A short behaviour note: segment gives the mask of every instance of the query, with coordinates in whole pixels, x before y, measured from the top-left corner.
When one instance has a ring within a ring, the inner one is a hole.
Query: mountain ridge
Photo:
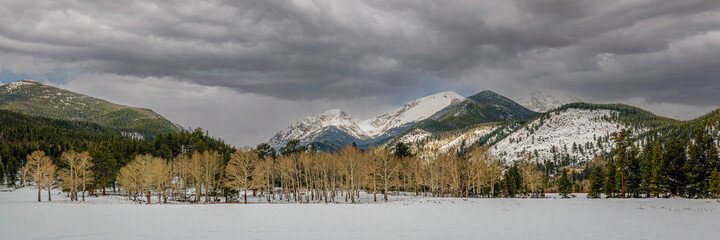
[[[44,84],[26,79],[0,85],[0,109],[8,110],[36,116],[48,117],[66,120],[78,120],[92,122],[122,131],[125,135],[139,138],[150,137],[163,133],[180,131],[182,127],[166,119],[159,114],[149,109],[133,107],[117,104],[101,99]]]
[[[357,119],[339,109],[331,109],[316,117],[306,117],[275,134],[268,143],[278,149],[290,140],[295,139],[301,140],[301,144],[310,144],[317,143],[323,146],[332,146],[355,143],[367,146],[395,135],[413,124],[426,118],[446,107],[465,99],[457,93],[450,91],[446,91],[413,100],[392,111],[376,115],[376,117],[364,120]],[[347,133],[351,138],[344,136],[334,136],[329,133],[340,131]],[[342,142],[331,142],[332,138],[346,139]],[[343,120],[337,118],[342,116]]]

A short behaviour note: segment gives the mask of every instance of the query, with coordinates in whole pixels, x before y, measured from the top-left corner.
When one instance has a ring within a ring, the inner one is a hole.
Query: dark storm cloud
[[[720,0],[651,1],[581,1],[577,0],[489,1],[277,1],[254,1],[0,1],[0,52],[65,63],[74,63],[86,72],[144,77],[165,77],[208,86],[225,86],[239,91],[290,99],[332,99],[387,95],[393,92],[414,88],[429,81],[453,81],[458,85],[482,88],[484,81],[505,82],[509,92],[518,86],[562,89],[595,99],[643,97],[650,102],[667,102],[707,106],[717,104],[720,84]]]

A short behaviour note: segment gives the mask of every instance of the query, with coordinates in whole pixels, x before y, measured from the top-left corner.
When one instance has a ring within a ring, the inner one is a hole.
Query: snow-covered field
[[[193,205],[163,204],[148,205],[134,204],[122,197],[89,197],[87,203],[69,203],[55,193],[56,201],[37,203],[35,190],[26,188],[10,192],[0,192],[0,238],[5,239],[716,239],[720,234],[720,203],[714,200],[668,199],[610,199],[592,200],[583,198],[571,199],[445,199],[414,197],[397,199],[391,203],[371,204],[200,204]]]

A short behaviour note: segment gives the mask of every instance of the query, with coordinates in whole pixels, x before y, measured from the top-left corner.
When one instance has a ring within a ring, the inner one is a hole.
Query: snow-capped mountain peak
[[[332,109],[325,112],[318,117],[323,127],[332,126],[356,126],[358,121],[358,120],[342,110],[338,109]]]
[[[381,135],[389,130],[400,127],[410,123],[418,122],[431,116],[435,113],[454,103],[464,100],[465,98],[458,94],[452,91],[446,91],[417,99],[407,103],[402,107],[394,111],[378,115],[374,119],[370,119],[360,122],[360,127],[370,136],[376,136]]]
[[[360,139],[365,139],[367,136],[358,125],[358,120],[342,110],[338,109],[332,109],[323,113],[317,117],[307,117],[279,132],[270,140],[270,144],[275,147],[280,147],[290,140],[295,139],[301,140],[302,143],[306,143],[311,141],[319,134],[331,128],[335,128],[345,132],[354,137]]]
[[[532,90],[529,95],[521,98],[517,100],[517,103],[531,110],[538,112],[546,112],[561,106],[565,104],[576,102],[582,102],[582,100],[576,97],[566,94],[552,92],[544,90]]]
[[[363,120],[356,119],[349,114],[339,109],[332,109],[327,111],[316,117],[307,117],[276,134],[270,141],[271,145],[277,147],[281,146],[291,139],[299,139],[304,144],[309,143],[313,141],[324,132],[335,130],[339,130],[346,133],[354,138],[358,140],[365,140],[380,136],[393,130],[397,130],[427,118],[439,111],[452,104],[464,100],[464,97],[452,91],[446,91],[417,99],[409,102],[396,110],[378,115],[374,118]]]

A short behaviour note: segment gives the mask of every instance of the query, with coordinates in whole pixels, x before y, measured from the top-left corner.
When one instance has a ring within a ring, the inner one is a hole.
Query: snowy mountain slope
[[[546,112],[559,107],[566,104],[576,102],[582,102],[582,100],[576,97],[565,94],[553,93],[548,91],[542,90],[533,90],[529,95],[518,99],[516,102],[525,107],[531,110],[538,112]]]
[[[367,144],[371,144],[374,140],[381,140],[395,135],[409,126],[434,114],[438,111],[465,98],[454,92],[443,92],[414,100],[394,111],[378,115],[374,118],[361,121],[338,109],[330,110],[315,118],[311,117],[305,118],[298,122],[279,132],[268,143],[275,148],[281,147],[290,140],[297,139],[303,144],[317,143],[328,148],[332,146],[340,146],[354,142]]]
[[[450,105],[466,99],[453,91],[447,91],[417,99],[406,104],[398,110],[382,114],[377,116],[373,119],[370,119],[360,122],[360,126],[369,136],[374,137],[382,134],[392,129],[404,126],[404,125],[417,122],[427,118]]]
[[[532,111],[503,96],[491,91],[483,91],[469,97],[460,103],[452,105],[440,111],[429,118],[416,125],[415,128],[421,128],[427,131],[435,132],[440,131],[445,131],[473,126],[479,123],[526,120],[531,120],[538,116],[538,113]]]
[[[283,130],[279,132],[270,140],[269,144],[274,147],[280,147],[286,144],[289,140],[296,139],[300,140],[302,144],[306,144],[314,140],[325,131],[334,130],[338,130],[346,133],[350,136],[357,139],[364,139],[368,138],[367,134],[359,127],[358,122],[360,121],[341,110],[337,109],[333,109],[325,112],[317,117],[307,117]]]
[[[491,91],[483,91],[469,97],[462,101],[451,105],[409,128],[384,144],[385,146],[389,146],[401,141],[406,143],[418,141],[431,136],[435,139],[451,135],[470,132],[474,129],[487,123],[496,123],[505,122],[499,125],[508,125],[508,123],[521,122],[534,119],[539,114],[528,109],[505,97]],[[466,142],[470,145],[476,141]]]
[[[608,152],[613,146],[612,141],[609,140],[611,134],[625,128],[633,128],[636,134],[644,132],[646,128],[635,128],[614,120],[613,116],[617,116],[617,111],[605,109],[597,109],[593,110],[570,108],[557,112],[551,112],[547,115],[535,120],[506,137],[491,148],[491,153],[507,162],[511,162],[526,158],[538,161],[557,161],[567,159],[574,161],[586,161]]]
[[[470,146],[481,138],[490,134],[500,126],[495,125],[484,125],[462,132],[448,135],[434,139],[421,142],[417,141],[413,144],[418,146],[414,150],[422,152],[446,152],[450,150],[457,150],[458,148]]]

